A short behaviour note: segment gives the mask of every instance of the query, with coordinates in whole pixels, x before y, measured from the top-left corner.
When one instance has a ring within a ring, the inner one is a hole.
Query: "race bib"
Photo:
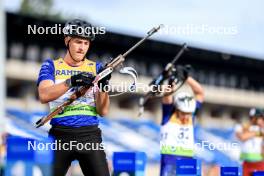
[[[168,123],[162,126],[161,129],[161,138],[160,142],[161,152],[163,154],[171,154],[185,156],[193,156],[194,141],[193,128],[192,124],[188,124],[184,125],[176,123],[170,122],[168,122]]]

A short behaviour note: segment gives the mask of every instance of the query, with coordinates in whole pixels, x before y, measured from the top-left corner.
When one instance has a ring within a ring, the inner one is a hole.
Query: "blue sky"
[[[111,31],[136,36],[144,36],[149,29],[160,24],[164,24],[165,28],[157,35],[153,39],[179,44],[186,42],[190,46],[228,53],[251,57],[260,59],[264,59],[264,16],[262,12],[264,8],[264,0],[223,0],[219,1],[203,0],[151,0],[129,0],[125,1],[117,0],[102,0],[98,1],[86,0],[77,0],[73,1],[59,0],[54,0],[54,12],[59,11],[69,18],[78,17],[84,18],[96,25],[105,26],[108,31]],[[13,0],[11,1],[5,0],[5,8],[9,11],[17,11],[21,0]]]

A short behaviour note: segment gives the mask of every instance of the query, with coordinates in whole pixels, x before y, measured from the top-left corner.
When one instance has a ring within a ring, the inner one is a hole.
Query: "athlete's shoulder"
[[[102,62],[98,61],[94,61],[87,59],[87,63],[91,66],[95,66],[96,68],[96,72],[98,73],[103,70],[104,67],[103,66]]]
[[[50,58],[48,58],[44,60],[42,64],[46,65],[45,64],[47,65],[50,64],[53,64],[54,60]]]
[[[94,64],[96,64],[96,62],[90,59],[86,58],[84,60],[85,63]]]
[[[85,66],[94,67],[96,66],[96,62],[89,59],[85,58],[84,63]]]
[[[38,76],[37,87],[41,81],[46,80],[53,80],[54,82],[54,63],[52,59],[48,59],[44,60],[43,64],[42,62],[41,68],[39,72],[39,78]]]
[[[54,60],[49,58],[47,59],[45,59],[42,64],[41,66],[41,70],[42,70],[45,69],[43,70],[48,69],[54,69]]]
[[[55,64],[60,64],[64,63],[64,59],[62,58],[57,58],[51,61]]]

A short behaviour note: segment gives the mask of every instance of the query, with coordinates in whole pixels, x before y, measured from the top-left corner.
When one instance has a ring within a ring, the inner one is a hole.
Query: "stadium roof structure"
[[[209,75],[214,77],[211,83],[209,79],[198,80],[205,84],[212,84],[219,86],[238,88],[261,91],[264,90],[263,84],[264,80],[263,76],[264,72],[263,67],[264,61],[253,58],[246,57],[202,49],[191,47],[188,48],[191,49],[182,56],[177,63],[182,64],[191,64],[197,72],[193,75],[200,75],[196,73],[201,71],[203,75]],[[63,27],[63,22],[59,21],[54,21],[19,15],[20,14],[7,13],[7,58],[13,58],[21,60],[28,60],[28,54],[30,49],[35,48],[37,51],[33,60],[41,63],[43,54],[48,50],[54,59],[61,53],[58,51],[65,51],[65,48],[63,40],[63,34],[56,35],[52,34],[28,34],[28,25],[47,26],[53,26],[60,23]],[[160,70],[155,68],[161,68],[167,63],[177,54],[181,46],[176,44],[169,43],[153,40],[149,40],[127,57],[129,63],[131,61],[140,68],[139,70],[139,75],[155,76]],[[126,50],[140,39],[137,37],[106,31],[108,32],[104,35],[98,35],[96,39],[92,44],[88,56],[97,56],[97,58],[102,59],[114,57]],[[22,47],[18,51],[22,50],[19,56],[14,55],[12,48],[14,46],[20,45]],[[237,80],[233,83],[228,79],[233,79],[232,76],[235,76]]]

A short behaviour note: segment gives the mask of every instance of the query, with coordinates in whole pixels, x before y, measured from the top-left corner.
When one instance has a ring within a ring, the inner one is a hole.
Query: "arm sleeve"
[[[174,110],[174,105],[172,104],[162,104],[162,125],[163,125],[168,122],[170,117],[172,114]]]
[[[197,115],[202,106],[202,103],[200,101],[196,101],[196,106],[194,114],[195,117]]]
[[[100,73],[103,69],[104,68],[102,63],[100,62],[96,62],[96,74]]]
[[[44,80],[53,80],[51,81],[55,82],[54,72],[55,72],[54,64],[52,60],[50,59],[48,59],[44,61],[41,67],[38,78],[37,82],[37,86],[39,86],[40,82]]]

